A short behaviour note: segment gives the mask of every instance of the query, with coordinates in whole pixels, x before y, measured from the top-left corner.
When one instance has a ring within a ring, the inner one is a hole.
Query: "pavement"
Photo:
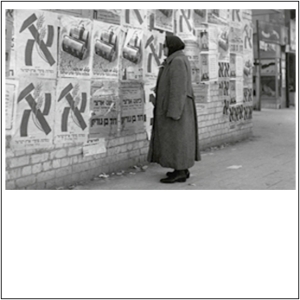
[[[265,109],[253,112],[253,135],[249,138],[238,143],[221,145],[201,152],[202,160],[198,162],[190,169],[191,175],[189,179],[183,183],[165,184],[160,183],[160,179],[166,177],[165,172],[173,170],[164,168],[157,164],[148,164],[141,166],[135,166],[127,170],[123,170],[119,172],[110,174],[102,174],[89,181],[76,186],[74,189],[81,190],[296,190],[296,109],[292,107],[283,109]]]

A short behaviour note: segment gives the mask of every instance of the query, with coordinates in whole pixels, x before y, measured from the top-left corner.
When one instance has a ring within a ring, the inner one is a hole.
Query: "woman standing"
[[[191,70],[189,62],[183,51],[185,44],[176,36],[166,36],[164,47],[164,54],[167,58],[162,65],[159,72],[156,87],[155,86],[156,99],[154,105],[154,119],[151,139],[148,157],[148,161],[159,163],[162,167],[173,168],[174,172],[167,172],[167,178],[159,180],[163,183],[185,182],[190,174],[188,169],[194,165],[194,162],[201,160],[200,155],[198,141],[198,130],[197,117],[191,80]]]

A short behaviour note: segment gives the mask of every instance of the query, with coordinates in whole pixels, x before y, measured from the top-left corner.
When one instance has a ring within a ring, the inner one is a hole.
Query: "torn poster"
[[[230,13],[230,31],[229,35],[230,51],[232,53],[238,53],[242,54],[243,50],[243,30],[242,11],[239,9],[232,9]]]
[[[148,84],[155,84],[157,79],[159,68],[164,59],[163,50],[163,46],[165,35],[154,30],[150,32],[147,29],[144,35],[144,58],[143,60],[144,64],[143,68],[144,72],[144,82]]]
[[[174,32],[174,10],[170,9],[155,9],[154,11],[153,9],[154,15],[154,28],[170,32]]]
[[[16,106],[15,131],[12,140],[12,148],[18,149],[35,148],[47,148],[53,145],[55,109],[55,101],[56,93],[55,95],[56,80],[33,78],[20,79],[19,83],[19,91],[17,95]]]
[[[36,10],[15,10],[15,36],[16,50],[16,70],[18,77],[26,76],[26,77],[30,76],[44,78],[56,78],[57,70],[57,35],[58,21],[57,14],[52,12]]]
[[[119,25],[121,24],[121,16],[122,10],[120,9],[112,9],[108,10],[102,9],[98,9],[100,10],[93,10],[93,19],[103,22],[112,24]]]
[[[141,83],[135,82],[122,82],[120,87],[121,109],[121,131],[122,135],[131,134],[144,131],[144,123],[145,119],[144,110],[144,93],[143,88]]]
[[[93,44],[92,49],[93,65],[92,69],[93,71],[93,78],[110,78],[119,79],[119,58],[120,48],[121,30],[120,26],[101,22],[97,21],[94,21],[93,28]]]
[[[61,16],[61,21],[59,53],[59,60],[58,77],[80,77],[91,78],[91,64],[92,60],[91,49],[92,21],[88,19],[78,18],[66,15]]]
[[[88,127],[90,112],[89,107],[90,81],[86,81],[82,79],[72,78],[60,78],[57,83],[56,98],[55,123],[55,134],[54,143],[57,145],[64,145],[82,143],[87,140],[89,128]]]
[[[105,138],[99,138],[97,139],[89,139],[83,146],[83,155],[84,157],[98,154],[105,153],[107,152]]]
[[[121,32],[125,34],[124,41],[121,51],[121,75],[120,73],[121,80],[128,81],[143,81],[143,47],[142,43],[143,37],[143,30],[128,28],[125,32]]]
[[[118,82],[116,81],[92,81],[91,88],[91,101],[90,106],[91,112],[90,125],[89,136],[93,138],[98,137],[108,137],[116,135],[118,131],[118,115],[117,106],[119,105]]]

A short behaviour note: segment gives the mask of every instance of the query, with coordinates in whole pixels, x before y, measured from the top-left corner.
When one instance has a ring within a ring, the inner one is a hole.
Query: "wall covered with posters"
[[[165,10],[133,9],[125,10],[15,10],[6,15],[6,39],[10,45],[7,49],[6,71],[6,177],[7,189],[41,189],[70,184],[102,173],[145,162],[151,133],[153,113],[152,97],[159,67],[164,59],[162,46],[166,34],[176,34],[187,44],[184,50],[191,63],[193,84],[197,107],[200,147],[202,148],[249,137],[252,129],[252,81],[253,51],[251,10],[211,10],[183,9]]]

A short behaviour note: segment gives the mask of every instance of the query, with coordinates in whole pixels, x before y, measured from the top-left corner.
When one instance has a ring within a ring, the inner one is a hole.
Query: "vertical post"
[[[257,106],[257,110],[260,111],[261,109],[261,70],[260,51],[260,41],[259,26],[259,22],[260,21],[256,20],[256,24],[257,40],[257,61],[256,83],[256,90]]]

